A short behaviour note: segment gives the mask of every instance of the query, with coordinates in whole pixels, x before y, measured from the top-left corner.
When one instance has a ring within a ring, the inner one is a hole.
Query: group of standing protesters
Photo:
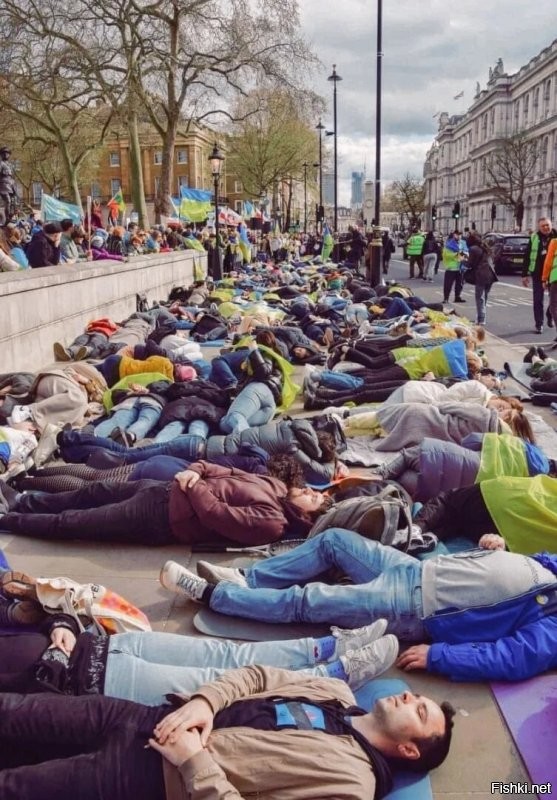
[[[43,540],[121,541],[153,546],[176,542],[203,549],[283,543],[286,551],[241,570],[198,561],[196,573],[171,560],[161,567],[162,587],[220,613],[273,623],[302,622],[331,628],[304,639],[243,645],[149,632],[102,636],[81,630],[69,614],[42,615],[40,584],[28,573],[7,569],[0,576],[0,619],[15,630],[0,639],[0,793],[9,800],[78,795],[89,798],[243,797],[263,791],[268,798],[383,797],[398,769],[435,769],[449,753],[454,709],[408,691],[379,700],[370,708],[359,708],[353,693],[394,664],[404,670],[424,669],[459,680],[518,679],[555,667],[555,614],[557,502],[556,463],[546,455],[519,400],[504,393],[483,352],[484,331],[441,304],[427,304],[408,287],[393,285],[372,289],[350,265],[316,265],[306,261],[258,262],[216,285],[204,281],[174,291],[167,304],[134,313],[125,321],[93,320],[74,341],[53,343],[57,366],[36,375],[21,373],[0,376],[0,453],[5,473],[0,490],[0,529]],[[468,261],[480,282],[487,251],[471,240]],[[394,516],[376,502],[382,490],[395,486],[400,501]],[[306,419],[287,415],[301,391],[306,408],[326,412]],[[443,543],[467,536],[469,549],[449,555]],[[372,470],[356,479],[348,466],[371,462]],[[298,385],[295,365],[305,365],[304,386]],[[214,359],[206,356],[213,343],[221,344]],[[427,561],[418,555],[438,547]],[[399,641],[410,646],[399,655]]]

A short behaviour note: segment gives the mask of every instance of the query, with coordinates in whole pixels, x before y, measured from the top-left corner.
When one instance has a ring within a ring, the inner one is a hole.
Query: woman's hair
[[[9,242],[8,243],[7,233],[5,228],[0,228],[0,247],[5,253],[9,255],[10,251]]]
[[[82,239],[86,238],[86,233],[84,229],[80,227],[76,228],[75,227],[71,234],[72,241],[73,240]]]
[[[512,408],[509,418],[507,419],[507,423],[511,429],[514,435],[532,444],[536,444],[535,437],[529,421],[525,414],[515,408]]]
[[[267,347],[271,349],[279,355],[281,355],[281,351],[279,347],[275,336],[272,332],[263,330],[257,333],[255,337],[255,341],[259,344]]]
[[[469,376],[473,377],[478,375],[483,366],[482,360],[475,352],[468,350],[466,352],[466,360],[468,371]]]
[[[268,474],[282,481],[289,488],[303,488],[306,484],[301,464],[291,455],[283,453],[270,457],[267,463]]]
[[[23,236],[20,229],[16,227],[9,226],[6,231],[7,236],[7,240],[10,245],[15,246],[21,244]]]
[[[122,239],[125,234],[125,228],[122,226],[114,226],[114,227],[112,231],[112,235],[116,237]]]
[[[506,402],[510,408],[517,411],[522,412],[524,411],[524,407],[522,402],[518,398],[504,395],[500,395],[500,399]]]
[[[320,459],[321,463],[328,463],[332,462],[336,463],[337,460],[336,445],[334,437],[329,433],[325,431],[320,431],[316,433],[321,453],[321,457]]]

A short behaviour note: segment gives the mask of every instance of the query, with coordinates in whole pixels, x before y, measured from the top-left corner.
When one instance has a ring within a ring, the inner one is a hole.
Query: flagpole
[[[371,283],[372,287],[379,285],[381,281],[382,240],[380,224],[381,204],[381,138],[382,126],[381,122],[382,102],[382,21],[383,15],[382,0],[377,0],[377,42],[376,65],[376,141],[375,164],[375,195],[374,224],[372,236],[371,271]]]

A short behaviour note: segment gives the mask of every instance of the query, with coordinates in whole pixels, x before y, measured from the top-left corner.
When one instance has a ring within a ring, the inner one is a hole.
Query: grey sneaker
[[[357,650],[371,643],[380,638],[384,635],[389,622],[385,619],[380,619],[369,625],[353,629],[345,629],[335,626],[331,626],[331,634],[337,641],[335,654],[332,660],[336,659],[344,655],[350,650]]]
[[[209,586],[208,582],[176,562],[169,560],[164,565],[161,570],[159,578],[161,585],[169,591],[186,596],[189,599],[200,602],[204,591]]]
[[[71,354],[65,349],[61,342],[55,342],[53,345],[53,349],[55,361],[60,362],[67,362],[72,360]]]
[[[351,688],[357,689],[370,680],[379,676],[394,664],[398,654],[399,646],[396,636],[389,634],[357,650],[351,650],[339,658],[348,677],[348,683]]]
[[[222,581],[227,581],[246,588],[248,585],[244,575],[239,569],[230,567],[218,566],[206,561],[199,561],[196,566],[198,575],[209,583],[216,584]]]
[[[50,459],[58,448],[57,437],[63,426],[52,423],[47,423],[42,431],[37,448],[33,452],[32,457],[36,467],[40,467]]]

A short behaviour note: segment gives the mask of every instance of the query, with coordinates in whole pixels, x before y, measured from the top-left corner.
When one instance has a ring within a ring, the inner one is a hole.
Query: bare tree
[[[407,172],[402,179],[394,181],[391,185],[387,200],[392,205],[392,209],[401,214],[406,215],[411,226],[420,224],[421,218],[425,211],[425,188],[424,181],[420,178],[413,176]],[[385,204],[384,203],[385,210],[389,210]]]
[[[535,174],[540,158],[540,150],[538,141],[530,138],[522,131],[502,139],[493,153],[487,158],[486,165],[487,184],[500,201],[513,209],[513,214],[520,229],[522,225],[522,219],[524,211],[524,197],[526,185],[530,178]]]

